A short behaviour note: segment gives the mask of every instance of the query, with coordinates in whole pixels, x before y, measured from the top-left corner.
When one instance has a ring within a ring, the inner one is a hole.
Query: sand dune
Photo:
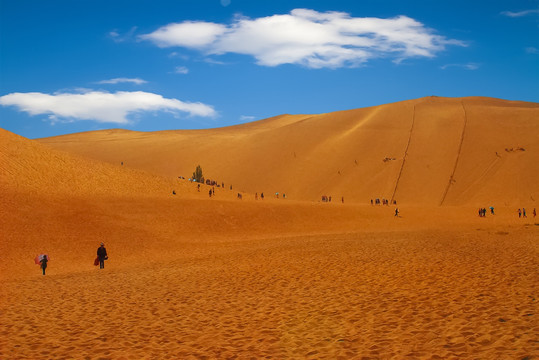
[[[0,359],[88,358],[93,359],[183,358],[188,359],[264,358],[287,359],[521,359],[538,357],[539,221],[532,214],[537,190],[537,104],[477,98],[451,99],[427,98],[372,108],[317,115],[286,115],[239,126],[211,130],[144,133],[116,130],[68,135],[50,139],[30,140],[0,129]],[[190,175],[199,162],[208,176],[226,183],[209,198],[209,188],[176,178]],[[102,271],[92,265],[100,241],[105,241],[110,257]],[[374,196],[398,199],[401,214],[395,218],[393,206],[371,206],[368,200]],[[46,276],[42,275],[33,258],[42,251],[52,256]],[[289,198],[255,200],[254,192],[286,192]],[[477,207],[495,205],[497,214],[477,217]],[[318,202],[320,194],[334,195],[332,203]],[[519,218],[516,209],[527,207],[528,218]],[[237,199],[237,191],[244,191],[242,200]]]
[[[286,193],[291,199],[317,201],[325,194],[339,199],[343,196],[350,202],[365,203],[374,197],[393,199],[406,204],[439,205],[480,205],[487,201],[501,205],[518,205],[525,201],[534,202],[539,198],[538,172],[539,153],[537,138],[539,131],[539,104],[507,101],[487,98],[446,98],[430,97],[369,108],[317,115],[286,115],[238,126],[208,130],[144,133],[112,130],[75,134],[38,140],[49,146],[116,164],[123,160],[128,166],[171,177],[191,175],[197,164],[201,165],[205,174],[247,192]]]
[[[162,195],[171,193],[173,189],[181,189],[180,193],[187,194],[192,187],[183,182],[148,173],[144,171],[106,163],[55,150],[43,145],[0,129],[0,170],[2,174],[0,181],[4,193],[13,192],[26,196],[35,196],[40,194],[45,197],[53,195],[83,196],[108,195],[113,196],[128,195],[133,196]]]

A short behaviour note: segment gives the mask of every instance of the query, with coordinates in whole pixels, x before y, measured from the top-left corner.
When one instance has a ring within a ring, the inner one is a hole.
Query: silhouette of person
[[[104,243],[101,243],[99,248],[97,250],[97,256],[99,260],[100,268],[101,269],[105,268],[104,267],[104,261],[108,259],[108,257],[106,249],[104,246]]]
[[[45,275],[46,267],[47,269],[48,257],[45,255],[44,255],[40,262],[43,275]]]

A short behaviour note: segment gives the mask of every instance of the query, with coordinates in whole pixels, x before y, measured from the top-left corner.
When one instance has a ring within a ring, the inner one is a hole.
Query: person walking
[[[99,248],[97,250],[97,256],[99,260],[100,269],[103,269],[104,267],[104,261],[109,259],[108,258],[108,257],[106,249],[104,246],[104,243],[101,243]]]
[[[399,209],[397,207],[395,210],[395,215],[393,216],[398,217],[399,213]]]
[[[41,266],[43,275],[45,275],[46,270],[48,261],[48,259],[47,255],[44,255],[41,260],[40,262]]]
[[[533,217],[535,218],[537,214],[536,212],[536,208],[534,208],[533,211]]]

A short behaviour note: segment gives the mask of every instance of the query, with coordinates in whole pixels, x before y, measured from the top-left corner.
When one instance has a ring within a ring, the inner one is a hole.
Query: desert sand
[[[75,134],[49,139],[30,140],[0,129],[0,282],[0,358],[5,359],[157,359],[262,359],[522,359],[539,357],[539,221],[532,213],[539,195],[539,151],[537,147],[539,105],[482,98],[445,99],[426,98],[372,108],[317,115],[287,115],[240,126],[210,130],[143,133],[115,130]],[[189,176],[200,163],[207,177],[226,183],[210,198],[208,185],[198,186],[177,176]],[[102,271],[92,264],[100,242],[105,242],[110,258]],[[397,199],[400,215],[394,216],[395,206],[370,206],[370,198]],[[42,251],[51,257],[45,277],[32,259]],[[478,207],[495,207],[495,215],[477,216]],[[320,203],[320,195],[333,195],[332,203]],[[518,218],[517,208],[527,208],[527,218]],[[254,192],[265,192],[265,200],[255,200]]]
[[[366,204],[373,197],[396,199],[400,204],[481,206],[494,201],[499,206],[525,206],[525,202],[539,199],[537,164],[539,160],[538,124],[539,104],[477,97],[465,98],[430,97],[368,108],[316,115],[284,115],[247,124],[217,129],[144,133],[121,130],[107,130],[39,139],[42,144],[116,165],[124,162],[125,166],[173,178],[180,176],[190,177],[199,163],[206,176],[251,194],[263,192],[267,194],[284,193],[292,200],[318,201],[324,194],[339,199],[344,196],[346,201]]]

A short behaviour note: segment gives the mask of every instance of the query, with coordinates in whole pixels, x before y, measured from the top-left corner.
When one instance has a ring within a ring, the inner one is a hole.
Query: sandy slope
[[[438,359],[477,358],[518,359],[539,357],[538,333],[539,265],[539,221],[530,213],[535,203],[528,196],[538,189],[533,179],[538,170],[533,140],[535,105],[478,99],[425,99],[380,107],[316,116],[283,116],[242,126],[211,131],[169,132],[149,134],[117,130],[61,137],[52,144],[29,140],[0,129],[0,359],[90,358],[95,359],[186,358]],[[300,199],[341,186],[351,191],[344,204],[278,199],[255,200],[252,193],[244,193],[243,200],[235,198],[240,187],[269,192],[274,183]],[[208,188],[177,179],[182,166],[191,171],[197,155],[217,171],[227,171],[220,180],[235,187],[216,188],[216,196],[209,198]],[[401,217],[394,217],[394,208],[353,203],[348,197],[359,199],[370,191],[390,197],[399,178],[396,193],[402,195]],[[373,173],[362,186],[353,186],[353,177],[312,173],[326,167],[343,172],[362,169]],[[104,241],[111,257],[102,271],[92,265],[100,241]],[[43,251],[52,257],[44,277],[32,258]],[[496,207],[496,215],[477,218],[477,204]],[[453,140],[435,148],[428,140],[444,141],[437,131],[446,127]],[[524,147],[525,151],[497,150],[505,142]],[[528,207],[528,218],[518,218],[515,205]],[[468,120],[464,136],[452,127],[453,121],[464,129],[464,112]],[[339,154],[358,158],[347,169]],[[303,183],[277,170],[281,167],[290,173],[299,172]],[[406,150],[406,159],[383,161],[379,158],[396,156]],[[91,141],[95,160],[83,157]],[[453,174],[455,181],[449,188],[442,183]],[[452,159],[449,163],[433,164],[438,157]],[[443,116],[437,111],[437,101],[445,103]],[[261,166],[253,154],[261,155],[268,153]],[[437,125],[430,129],[427,120],[433,116]],[[181,148],[183,157],[167,157]],[[510,116],[518,119],[510,126],[505,123]],[[110,155],[110,164],[97,160]],[[235,156],[245,163],[237,168]]]
[[[168,176],[190,176],[199,163],[206,175],[248,192],[285,193],[293,199],[314,201],[326,194],[339,199],[343,196],[350,202],[366,203],[377,197],[397,200],[401,203],[431,205],[480,205],[486,202],[495,202],[497,206],[516,205],[539,200],[538,162],[539,104],[484,98],[446,98],[431,97],[368,108],[316,115],[286,115],[239,126],[207,130],[146,133],[112,130],[75,134],[38,140],[51,146],[116,164],[122,161],[129,166]]]

